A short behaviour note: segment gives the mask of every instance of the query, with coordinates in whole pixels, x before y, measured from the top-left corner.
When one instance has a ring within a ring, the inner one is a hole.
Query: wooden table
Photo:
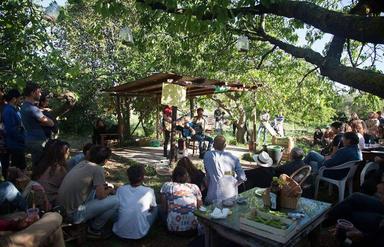
[[[121,143],[121,135],[117,133],[103,133],[105,134],[100,134],[101,145],[106,146],[108,146],[107,143],[108,140],[118,140],[119,143]]]
[[[304,198],[300,198],[298,209],[299,210],[305,213],[305,217],[298,221],[297,229],[293,230],[297,232],[284,244],[264,237],[260,235],[256,235],[240,230],[240,216],[248,212],[253,207],[263,207],[263,203],[262,198],[255,195],[255,188],[239,194],[243,197],[247,198],[247,204],[241,205],[236,204],[235,206],[231,208],[232,214],[225,219],[219,220],[211,219],[209,215],[213,211],[213,206],[207,207],[207,212],[202,212],[198,210],[195,213],[198,218],[199,223],[203,224],[205,233],[205,247],[215,246],[216,240],[219,236],[223,238],[228,239],[242,246],[295,246],[300,240],[304,238],[323,221],[326,213],[330,209],[331,204]]]

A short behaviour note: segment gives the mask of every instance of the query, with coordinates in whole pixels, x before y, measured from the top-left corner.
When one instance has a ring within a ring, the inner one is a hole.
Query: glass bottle
[[[271,184],[270,192],[271,202],[270,206],[270,210],[275,211],[279,211],[281,207],[280,202],[281,204],[281,188],[277,177],[274,177]]]

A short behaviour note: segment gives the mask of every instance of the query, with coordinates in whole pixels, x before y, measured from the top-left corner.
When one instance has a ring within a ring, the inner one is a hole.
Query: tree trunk
[[[236,139],[237,143],[245,144],[245,139],[246,129],[244,124],[242,125],[236,124]]]

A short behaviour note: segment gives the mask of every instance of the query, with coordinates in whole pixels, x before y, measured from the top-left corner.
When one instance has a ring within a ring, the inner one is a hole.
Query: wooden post
[[[252,93],[254,94],[254,108],[253,125],[253,141],[252,139],[253,143],[253,149],[255,150],[253,150],[255,153],[257,146],[257,124],[256,126],[257,118],[257,97],[256,92]]]
[[[159,132],[160,120],[160,116],[159,118],[160,113],[161,105],[160,106],[161,98],[158,96],[156,96],[157,105],[156,108],[156,139],[159,140]]]
[[[131,138],[131,108],[130,103],[131,99],[130,97],[126,97],[125,99],[126,111],[126,119],[127,117],[126,122],[127,120],[126,125],[126,131],[128,139],[130,136]]]
[[[190,105],[190,109],[191,119],[194,115],[194,97],[191,97],[189,100]]]
[[[176,127],[177,112],[177,108],[176,106],[172,106],[172,119],[171,136],[171,141],[170,139],[171,145],[169,158],[170,164],[171,165],[172,163],[173,158],[175,162],[177,161],[176,140],[175,141],[176,133],[175,129]]]
[[[121,110],[121,100],[119,95],[116,95],[116,109],[118,121],[118,133],[120,137],[120,141],[123,140],[124,134],[124,123]]]

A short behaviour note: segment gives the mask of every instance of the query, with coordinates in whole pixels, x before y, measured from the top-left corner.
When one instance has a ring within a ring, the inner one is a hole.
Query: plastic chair
[[[340,165],[333,167],[329,168],[325,167],[321,167],[315,181],[315,199],[317,199],[320,180],[322,180],[335,185],[338,187],[338,202],[340,202],[344,200],[345,188],[347,182],[348,182],[349,194],[352,194],[353,184],[353,177],[356,171],[358,162],[361,162],[361,160],[353,160],[355,161],[350,161]],[[348,173],[345,177],[340,180],[337,180],[326,177],[323,176],[325,170],[326,171],[346,169],[348,168],[349,169]]]
[[[360,176],[360,185],[361,187],[364,182],[365,178],[365,177],[368,173],[369,172],[373,170],[377,170],[379,169],[379,165],[377,163],[373,162],[370,162],[366,164],[362,170]]]

